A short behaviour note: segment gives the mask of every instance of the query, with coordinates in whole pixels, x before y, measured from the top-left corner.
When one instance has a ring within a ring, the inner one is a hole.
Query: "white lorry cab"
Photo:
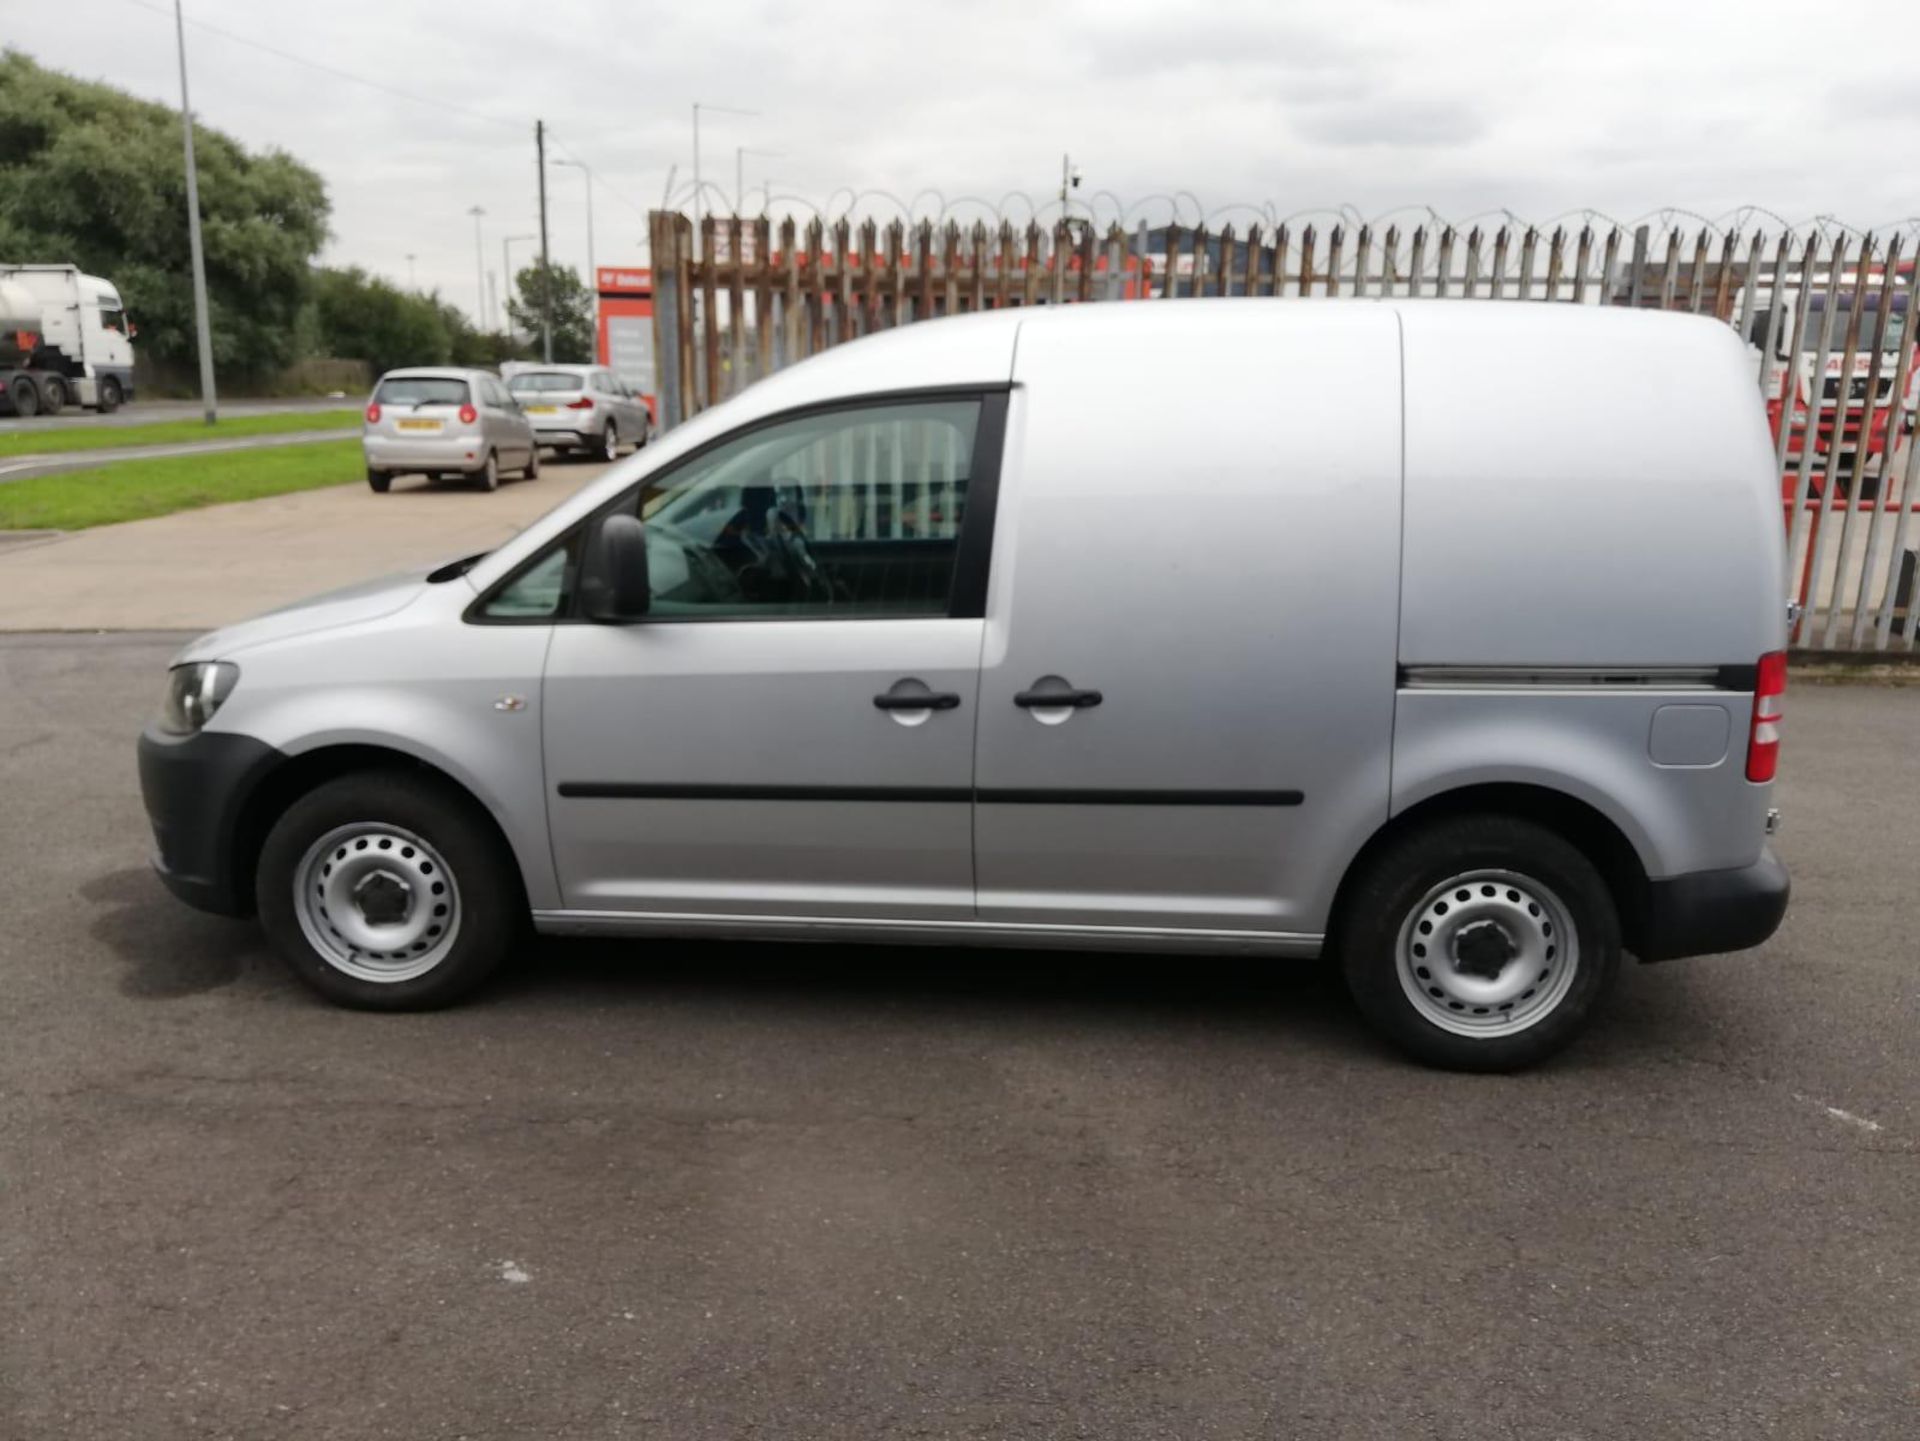
[[[1920,397],[1920,368],[1913,367],[1915,337],[1909,323],[1911,286],[1903,282],[1890,292],[1885,323],[1879,316],[1880,282],[1871,274],[1856,327],[1853,312],[1858,274],[1849,272],[1836,279],[1832,290],[1816,289],[1810,295],[1797,284],[1756,287],[1750,309],[1744,293],[1735,291],[1732,314],[1747,316],[1746,335],[1751,355],[1757,357],[1769,422],[1777,428],[1785,415],[1788,458],[1799,458],[1812,434],[1815,456],[1824,459],[1836,446],[1841,456],[1879,457],[1913,430]],[[1847,343],[1850,330],[1856,339],[1850,355]],[[1904,374],[1904,394],[1893,393]],[[1901,368],[1903,349],[1909,365]]]
[[[1785,671],[1787,576],[1771,444],[1739,337],[1705,317],[1541,304],[1225,299],[1018,309],[913,324],[836,348],[768,378],[629,457],[492,553],[322,598],[207,635],[180,652],[138,755],[163,880],[193,905],[259,917],[297,975],[335,1001],[377,1009],[440,1005],[467,993],[511,953],[524,926],[559,934],[757,937],[1337,958],[1363,1011],[1394,1042],[1436,1065],[1506,1069],[1549,1055],[1591,1019],[1626,953],[1647,961],[1757,946],[1783,917],[1789,880],[1769,848]]]
[[[109,413],[134,396],[132,326],[116,287],[107,280],[81,272],[75,265],[0,265],[0,409],[22,417],[57,413],[70,404]]]

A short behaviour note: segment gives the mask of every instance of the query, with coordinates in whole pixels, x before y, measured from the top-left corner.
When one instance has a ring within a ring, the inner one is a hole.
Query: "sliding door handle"
[[[1033,690],[1019,692],[1013,698],[1013,703],[1022,709],[1059,708],[1085,709],[1100,705],[1105,697],[1099,690],[1066,689],[1068,690],[1039,691]]]
[[[884,711],[938,710],[944,711],[959,708],[962,697],[953,693],[924,692],[920,693],[884,693],[873,697],[873,706]]]

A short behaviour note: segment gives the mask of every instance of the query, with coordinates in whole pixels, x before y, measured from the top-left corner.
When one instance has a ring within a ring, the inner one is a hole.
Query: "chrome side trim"
[[[1622,667],[1462,666],[1440,665],[1401,667],[1400,686],[1406,689],[1583,689],[1602,688],[1670,690],[1715,690],[1725,688],[1724,667]]]
[[[543,934],[589,936],[658,936],[941,945],[1003,946],[1029,948],[1098,949],[1150,952],[1250,952],[1311,958],[1321,953],[1323,934],[1270,931],[937,920],[916,921],[851,917],[552,909],[533,911],[534,927]]]

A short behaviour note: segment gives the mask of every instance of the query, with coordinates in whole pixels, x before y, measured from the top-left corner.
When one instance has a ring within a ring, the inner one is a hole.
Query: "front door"
[[[557,624],[543,686],[544,734],[551,833],[566,906],[573,911],[736,917],[861,917],[910,921],[972,918],[971,803],[974,725],[991,505],[968,506],[998,462],[1004,395],[956,394],[815,410],[759,425],[692,458],[622,500],[645,521],[652,608],[644,622],[626,625]]]

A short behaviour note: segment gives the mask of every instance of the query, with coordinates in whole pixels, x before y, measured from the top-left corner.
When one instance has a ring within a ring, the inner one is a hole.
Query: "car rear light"
[[[583,396],[567,404],[566,408],[570,410],[591,410],[596,402],[590,397]]]
[[[463,404],[458,411],[458,418],[462,424],[472,425],[477,419],[477,412],[474,406],[470,404]]]
[[[365,417],[368,423],[379,424],[382,413],[381,406],[376,401],[366,406]]]
[[[1745,776],[1751,782],[1762,783],[1774,780],[1777,772],[1787,674],[1787,657],[1783,650],[1762,655],[1758,663]]]

